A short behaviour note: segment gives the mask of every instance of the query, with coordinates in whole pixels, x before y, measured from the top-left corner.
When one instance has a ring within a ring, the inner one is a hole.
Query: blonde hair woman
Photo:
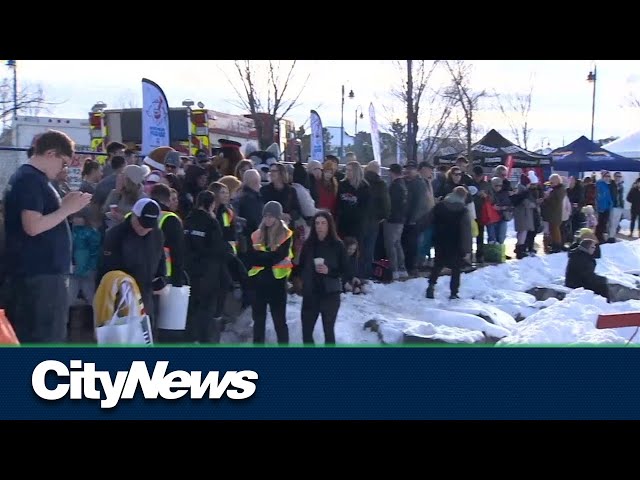
[[[357,162],[353,161],[346,164],[345,173],[345,178],[339,182],[337,211],[339,235],[343,238],[349,236],[357,238],[359,245],[362,245],[364,229],[364,224],[370,204],[370,191],[368,183],[364,180],[364,172],[362,166]]]
[[[240,190],[242,186],[242,184],[240,180],[234,176],[224,176],[217,181],[224,185],[228,188],[229,194],[232,200]]]
[[[282,219],[283,214],[282,207],[278,202],[270,201],[263,207],[263,218],[258,228],[251,236],[251,240],[247,257],[252,266],[248,273],[255,294],[252,303],[253,330],[254,344],[265,344],[266,316],[267,306],[269,306],[279,344],[289,344],[289,334],[286,321],[287,281],[293,267],[292,260],[292,232],[287,226]]]

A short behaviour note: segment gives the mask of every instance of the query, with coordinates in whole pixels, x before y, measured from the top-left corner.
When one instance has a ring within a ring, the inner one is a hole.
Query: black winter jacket
[[[224,240],[219,222],[210,214],[200,209],[196,209],[188,216],[184,223],[186,255],[186,270],[192,279],[205,279],[212,289],[228,288],[231,282],[230,276],[227,267],[228,261],[232,254],[231,246]]]
[[[403,178],[398,178],[392,181],[389,189],[390,201],[390,212],[388,222],[394,224],[404,224],[407,217],[407,210],[408,206],[407,201],[408,196],[406,184]]]
[[[315,243],[306,240],[302,250],[299,264],[302,272],[303,286],[303,296],[307,297],[328,294],[333,294],[342,292],[342,286],[343,278],[350,282],[353,277],[344,245],[341,241],[326,240]],[[314,258],[323,258],[329,270],[328,274],[318,274],[315,270]]]

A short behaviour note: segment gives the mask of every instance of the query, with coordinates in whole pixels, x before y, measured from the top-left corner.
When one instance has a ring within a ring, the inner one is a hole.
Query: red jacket
[[[337,206],[337,191],[327,188],[324,182],[318,182],[317,186],[318,196],[318,201],[317,208],[322,209],[328,210],[336,220]]]

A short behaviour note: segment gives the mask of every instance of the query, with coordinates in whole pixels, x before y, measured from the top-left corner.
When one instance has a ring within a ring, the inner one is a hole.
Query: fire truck
[[[198,150],[205,150],[210,156],[222,138],[239,142],[243,150],[250,141],[257,148],[259,143],[254,121],[250,115],[236,115],[200,108],[196,109],[181,107],[169,109],[170,133],[170,146],[183,154],[194,156]],[[124,144],[129,148],[140,151],[142,139],[142,112],[140,108],[130,109],[102,110],[89,112],[91,149],[98,152],[105,151],[109,142],[116,141]],[[274,130],[274,142],[280,145],[281,151],[285,151],[288,140],[295,131],[293,122],[283,119]]]

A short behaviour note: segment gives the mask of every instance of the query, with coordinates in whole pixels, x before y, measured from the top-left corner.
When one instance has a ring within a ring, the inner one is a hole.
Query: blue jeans
[[[431,252],[433,236],[433,227],[431,227],[421,233],[419,238],[418,251],[419,256],[422,261],[426,257],[431,258]]]
[[[504,243],[506,237],[507,225],[506,221],[502,220],[502,221],[486,226],[488,235],[488,242],[496,242],[500,244]]]
[[[361,254],[360,258],[358,275],[364,279],[373,277],[373,266],[375,247],[379,231],[379,224],[374,224],[376,225],[365,228],[363,237],[360,244],[360,252]]]

